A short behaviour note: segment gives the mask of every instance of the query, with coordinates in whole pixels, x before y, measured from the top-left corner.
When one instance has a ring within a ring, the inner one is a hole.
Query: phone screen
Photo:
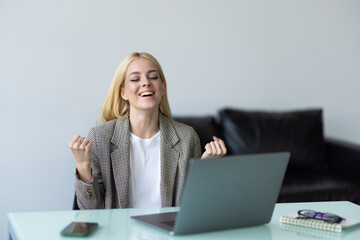
[[[85,236],[87,235],[95,229],[98,225],[98,223],[90,222],[72,222],[62,230],[61,233],[64,236]]]

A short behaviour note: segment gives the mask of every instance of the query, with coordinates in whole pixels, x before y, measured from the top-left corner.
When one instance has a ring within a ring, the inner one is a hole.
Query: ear
[[[127,95],[126,94],[125,89],[122,87],[120,87],[120,94],[123,99],[127,101],[128,99]]]

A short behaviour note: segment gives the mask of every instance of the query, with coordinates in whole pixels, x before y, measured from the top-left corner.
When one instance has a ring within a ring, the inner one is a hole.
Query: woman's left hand
[[[224,141],[222,139],[215,137],[213,137],[214,141],[212,141],[209,143],[205,145],[205,151],[202,156],[201,159],[216,157],[221,157],[225,155],[226,155],[227,151]]]

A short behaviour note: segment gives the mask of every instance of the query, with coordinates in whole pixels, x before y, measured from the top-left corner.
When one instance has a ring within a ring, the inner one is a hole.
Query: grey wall
[[[249,109],[283,110],[322,106],[324,110],[325,135],[353,142],[360,143],[360,113],[358,106],[360,99],[360,0],[348,0],[242,0],[194,0],[190,1],[172,0],[103,1],[87,0],[46,1],[2,0],[0,4],[0,103],[1,117],[0,186],[1,190],[0,207],[0,239],[6,236],[6,212],[64,210],[71,209],[74,186],[74,175],[75,161],[68,147],[68,143],[74,134],[86,135],[95,122],[96,115],[100,110],[117,65],[131,51],[146,51],[152,53],[162,64],[168,83],[169,99],[174,115],[213,114],[224,106]]]

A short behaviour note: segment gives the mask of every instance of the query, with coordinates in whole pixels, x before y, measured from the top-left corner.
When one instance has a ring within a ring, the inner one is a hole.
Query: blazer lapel
[[[130,134],[129,119],[117,119],[112,139],[111,140],[115,147],[115,150],[111,154],[112,169],[115,181],[116,190],[120,208],[127,208],[129,204],[129,175],[130,171],[129,156],[129,142]]]
[[[175,182],[177,169],[180,156],[180,151],[176,149],[176,145],[179,140],[179,138],[173,125],[170,120],[161,114],[159,114],[160,136],[161,141],[160,145],[161,155],[161,197],[162,207],[170,207],[172,206]]]

